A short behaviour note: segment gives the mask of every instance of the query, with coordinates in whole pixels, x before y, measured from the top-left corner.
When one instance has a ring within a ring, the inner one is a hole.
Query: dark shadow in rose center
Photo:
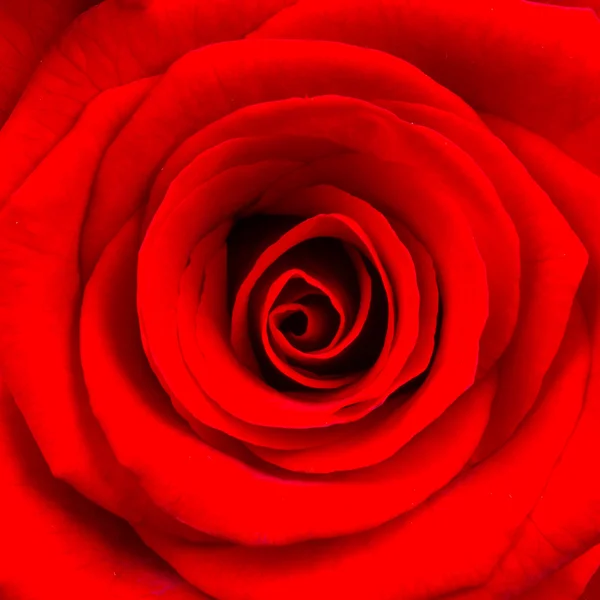
[[[388,302],[384,286],[379,273],[370,261],[360,254],[370,279],[372,298],[366,321],[357,337],[340,351],[321,361],[304,361],[296,356],[291,358],[277,349],[273,339],[269,338],[278,357],[291,367],[304,375],[317,380],[334,380],[367,372],[376,362],[381,353],[387,331],[388,313]],[[349,256],[347,244],[337,239],[326,237],[316,237],[297,244],[272,263],[258,281],[252,294],[259,294],[255,290],[269,285],[287,269],[299,269],[308,273],[320,272],[324,285],[342,289],[346,305],[350,307],[341,337],[346,336],[356,318],[361,297],[361,292],[355,265]],[[306,308],[292,311],[279,321],[278,329],[293,347],[308,354],[321,350],[331,343],[340,325],[340,316],[327,295],[321,290],[302,282],[307,288],[306,293],[296,297],[285,287],[271,308],[276,309],[292,296],[295,303]],[[228,240],[228,291],[231,311],[239,288],[257,260],[265,250],[302,220],[286,216],[266,215],[255,215],[237,222],[230,233]],[[269,357],[259,330],[259,317],[251,300],[248,309],[248,321],[252,346],[262,376],[269,385],[281,391],[305,391],[311,387],[300,383],[280,370]],[[311,319],[318,320],[319,330],[313,337],[307,338],[314,323]],[[314,389],[316,395],[322,393],[317,384]]]
[[[284,334],[289,333],[295,336],[300,337],[306,333],[308,324],[308,318],[305,313],[299,311],[290,315],[283,320],[280,326],[280,329]]]

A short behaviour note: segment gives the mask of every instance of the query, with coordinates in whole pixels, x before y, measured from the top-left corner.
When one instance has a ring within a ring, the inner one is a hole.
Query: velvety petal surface
[[[200,600],[208,597],[186,583],[170,568],[145,547],[126,523],[104,511],[81,496],[69,486],[53,477],[28,430],[27,425],[3,384],[0,393],[0,472],[3,486],[0,507],[3,552],[0,567],[0,592],[6,600],[61,598],[124,599],[158,596],[172,600]]]

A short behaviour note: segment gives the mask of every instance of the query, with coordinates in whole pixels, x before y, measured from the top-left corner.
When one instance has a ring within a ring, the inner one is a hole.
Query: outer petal
[[[581,310],[574,310],[567,334],[550,372],[537,407],[510,441],[496,454],[456,479],[441,492],[408,514],[367,532],[340,538],[290,545],[283,548],[248,548],[240,546],[209,547],[185,543],[145,530],[140,531],[144,540],[170,562],[183,576],[212,594],[233,599],[328,598],[334,597],[421,600],[469,586],[482,585],[537,501],[579,415],[589,367],[589,344]],[[435,577],[431,576],[431,565],[435,567]]]
[[[0,563],[0,595],[5,600],[47,600],[51,598],[103,600],[110,598],[124,600],[158,596],[170,600],[200,600],[207,597],[184,582],[169,568],[144,547],[125,523],[103,511],[80,496],[65,484],[54,479],[29,433],[23,418],[3,387],[0,391],[0,478],[2,482],[2,493],[0,497],[0,528],[2,532],[2,559]]]
[[[584,407],[577,426],[550,479],[543,496],[532,513],[529,521],[515,540],[511,551],[502,561],[488,585],[491,589],[513,589],[520,586],[524,578],[540,576],[555,569],[600,541],[600,480],[591,474],[600,460],[600,444],[598,440],[600,425],[600,242],[598,234],[600,219],[600,179],[571,159],[545,140],[521,128],[496,118],[488,118],[488,123],[524,163],[530,172],[548,192],[585,244],[590,256],[590,262],[579,295],[591,333],[592,349],[592,362]],[[534,556],[527,561],[527,568],[522,567],[526,557]]]
[[[252,36],[335,40],[381,50],[405,59],[460,96],[473,107],[504,117],[526,126],[556,142],[569,143],[573,151],[586,151],[579,154],[600,168],[600,151],[597,142],[600,125],[600,22],[592,11],[578,10],[567,11],[563,8],[517,0],[494,0],[447,2],[443,0],[330,0],[325,4],[320,0],[304,0],[274,17]]]
[[[97,2],[93,0],[64,0],[58,3],[45,0],[5,0],[0,8],[0,91],[0,126],[4,123],[31,75],[47,48],[61,33],[77,15]]]
[[[98,159],[114,132],[135,108],[152,82],[145,80],[103,94],[90,106],[72,132],[49,154],[36,171],[5,206],[1,213],[0,260],[2,299],[0,307],[0,353],[5,379],[54,475],[66,480],[102,506],[133,521],[148,516],[152,508],[132,477],[118,464],[89,408],[79,360],[76,326],[80,297],[77,251],[79,232]]]
[[[82,263],[86,271],[93,265],[102,249],[137,208],[145,203],[148,184],[177,147],[198,131],[239,109],[271,101],[293,98],[312,98],[326,93],[370,100],[385,98],[419,102],[454,112],[468,119],[478,120],[472,109],[452,93],[437,84],[413,66],[386,54],[334,43],[287,40],[254,40],[210,45],[188,54],[174,63],[107,152],[99,171],[98,180],[83,236]],[[153,144],[144,144],[151,126]]]
[[[178,58],[187,52],[211,43],[242,38],[293,0],[261,0],[247,4],[236,0],[218,0],[214,2],[199,2],[195,0],[155,0],[142,10],[131,10],[130,3],[110,1],[95,7],[82,16],[55,48],[44,57],[44,63],[31,80],[20,101],[0,134],[0,162],[3,166],[0,182],[0,205],[36,165],[73,126],[87,104],[101,92],[150,76],[162,73]],[[74,0],[47,3],[51,13],[63,4],[71,4]],[[25,8],[32,2],[24,1]]]
[[[535,181],[519,161],[496,136],[480,123],[469,123],[453,115],[427,107],[386,101],[387,106],[403,118],[431,128],[445,135],[465,151],[489,177],[518,232],[521,260],[520,294],[517,326],[511,333],[511,341],[502,358],[502,370],[499,393],[495,399],[489,426],[482,444],[474,458],[478,460],[500,447],[509,437],[534,403],[544,376],[562,339],[573,301],[587,263],[587,254],[584,247],[544,190]],[[511,279],[505,264],[501,272],[501,281]],[[496,223],[496,217],[490,216],[486,221]],[[499,288],[491,296],[499,297]]]

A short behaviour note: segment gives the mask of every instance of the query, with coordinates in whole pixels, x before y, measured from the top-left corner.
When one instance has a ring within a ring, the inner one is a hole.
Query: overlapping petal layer
[[[598,23],[589,11],[569,11],[510,0],[497,5],[350,1],[237,3],[155,2],[106,2],[85,14],[50,53],[0,134],[1,260],[0,365],[9,389],[53,474],[134,526],[140,537],[193,585],[212,596],[228,598],[428,598],[445,594],[474,599],[543,592],[545,577],[564,583],[570,561],[591,576],[599,530],[597,481],[589,476],[590,460],[597,456],[597,200],[600,163],[593,141],[598,131]],[[194,594],[133,540],[116,551],[107,538],[101,561],[132,560],[137,579],[123,580],[123,595],[157,588],[144,582],[147,569],[166,574],[174,598]],[[23,428],[6,394],[8,428]],[[14,101],[19,85],[16,77],[3,105]],[[105,577],[94,569],[90,581]]]

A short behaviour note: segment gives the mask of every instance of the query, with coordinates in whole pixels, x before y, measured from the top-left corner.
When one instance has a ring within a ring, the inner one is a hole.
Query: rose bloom
[[[86,599],[351,600],[598,600],[600,595],[600,382],[600,23],[591,0],[566,6],[513,0],[104,0],[2,0],[0,11],[0,598],[10,600]]]

